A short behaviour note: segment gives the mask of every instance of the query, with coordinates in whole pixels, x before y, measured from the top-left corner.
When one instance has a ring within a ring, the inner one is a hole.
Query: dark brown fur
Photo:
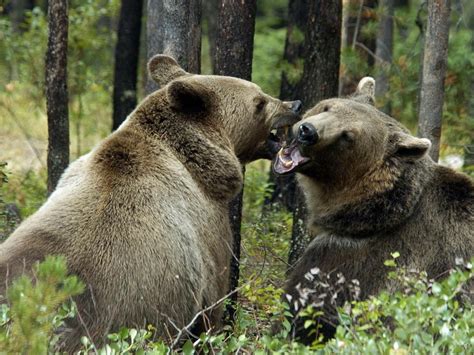
[[[335,281],[337,273],[342,273],[347,281],[356,279],[360,282],[361,298],[377,294],[383,289],[391,290],[397,287],[387,276],[388,267],[384,266],[384,261],[390,259],[393,252],[399,252],[401,256],[397,260],[400,266],[427,271],[429,277],[434,278],[446,275],[446,271],[455,266],[455,258],[460,257],[467,261],[474,256],[474,183],[468,176],[436,164],[426,155],[429,145],[425,140],[410,136],[407,130],[397,122],[371,106],[371,89],[368,93],[358,92],[353,98],[324,100],[306,114],[302,121],[294,125],[294,131],[303,122],[312,122],[320,134],[320,140],[312,147],[301,147],[302,152],[312,160],[301,168],[298,180],[305,194],[308,207],[308,224],[310,232],[314,238],[303,255],[290,274],[285,290],[296,299],[301,295],[297,288],[314,288],[314,282],[304,277],[312,268],[319,268],[323,273],[332,275]],[[323,320],[322,332],[327,336],[333,335],[335,318]],[[327,297],[325,309],[328,319],[335,313]],[[309,341],[307,330],[297,328],[302,340]],[[310,297],[308,302],[319,301],[318,296],[325,290],[321,289]],[[345,300],[343,296],[336,301],[341,306]]]

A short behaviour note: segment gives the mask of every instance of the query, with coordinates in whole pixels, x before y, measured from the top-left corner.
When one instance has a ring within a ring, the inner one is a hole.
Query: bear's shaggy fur
[[[29,274],[33,264],[48,255],[65,255],[70,273],[78,275],[86,285],[86,292],[76,299],[80,316],[65,333],[63,350],[72,351],[78,349],[81,335],[89,335],[95,343],[101,343],[108,331],[116,331],[119,326],[142,327],[152,323],[157,329],[158,335],[166,337],[188,324],[196,313],[219,300],[228,292],[229,266],[232,247],[232,239],[228,218],[228,203],[242,187],[241,163],[251,161],[265,141],[273,125],[281,120],[287,124],[296,122],[295,108],[299,103],[284,102],[266,95],[256,84],[230,77],[187,74],[171,57],[157,55],[149,63],[149,75],[163,87],[143,100],[118,129],[89,153],[71,164],[61,179],[56,190],[39,210],[22,224],[0,247],[0,294],[4,294],[8,283],[23,273]],[[222,314],[219,307],[209,315],[212,324],[218,324]]]
[[[290,274],[286,289],[293,302],[315,287],[314,279],[321,280],[317,273],[333,275],[335,281],[340,272],[347,281],[358,279],[362,298],[377,294],[383,289],[393,289],[397,286],[387,278],[388,267],[384,266],[384,261],[391,258],[391,253],[399,252],[398,264],[404,267],[427,271],[429,277],[436,278],[446,274],[447,270],[454,267],[457,256],[467,261],[474,256],[474,183],[468,176],[436,164],[427,154],[431,143],[427,140],[414,137],[399,122],[373,107],[374,79],[364,78],[353,96],[345,99],[337,98],[322,101],[306,113],[301,121],[294,125],[292,131],[302,158],[296,168],[298,181],[307,201],[309,234],[314,238]],[[319,303],[326,290],[320,289],[309,297],[308,303]],[[335,328],[328,322],[323,321],[322,333],[331,337]],[[327,316],[335,311],[327,295]],[[275,170],[284,170],[279,160],[286,157],[276,157]],[[308,333],[300,327],[299,334],[303,340]],[[345,299],[342,291],[337,303],[341,306]],[[317,134],[311,140],[311,126]],[[301,128],[302,123],[312,125]]]

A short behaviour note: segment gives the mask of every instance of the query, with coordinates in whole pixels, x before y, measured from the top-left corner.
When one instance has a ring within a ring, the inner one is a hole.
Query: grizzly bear
[[[157,335],[167,339],[190,322],[198,312],[214,304],[228,293],[229,266],[232,252],[232,237],[228,218],[228,203],[242,187],[242,165],[258,156],[273,127],[280,125],[290,125],[298,121],[299,101],[283,102],[264,93],[257,85],[237,78],[186,73],[170,56],[156,55],[148,64],[149,74],[162,87],[144,99],[119,128],[87,154],[71,164],[62,177],[55,191],[38,211],[21,224],[15,232],[0,246],[0,294],[5,295],[5,284],[23,273],[29,273],[33,264],[49,255],[65,255],[69,272],[76,275],[86,284],[86,292],[75,299],[79,315],[64,333],[62,350],[70,352],[79,349],[81,335],[89,335],[94,343],[101,344],[108,332],[115,331],[121,326],[144,327],[150,324],[157,328]],[[218,326],[222,313],[219,306],[208,315],[211,324]]]
[[[304,194],[308,211],[307,228],[313,239],[289,275],[285,290],[295,309],[305,304],[319,304],[324,314],[319,321],[320,331],[326,338],[333,335],[336,324],[335,307],[340,306],[353,295],[349,288],[358,289],[361,300],[382,290],[395,290],[396,282],[387,277],[388,268],[383,261],[390,259],[393,252],[399,252],[398,266],[426,271],[430,278],[438,278],[456,265],[456,258],[462,258],[467,262],[474,254],[474,183],[468,176],[437,164],[427,154],[431,144],[429,140],[412,136],[403,125],[374,107],[375,80],[368,77],[362,79],[354,95],[348,98],[335,98],[322,101],[305,113],[301,121],[292,126],[292,141],[281,149],[274,163],[274,170],[281,174],[296,171],[299,185]],[[306,330],[296,321],[296,334],[303,342],[310,342],[315,336],[308,336],[311,329]],[[341,286],[345,279],[346,283],[335,303],[329,298],[337,296],[323,288],[332,287],[333,291]],[[349,282],[358,279],[358,284]]]

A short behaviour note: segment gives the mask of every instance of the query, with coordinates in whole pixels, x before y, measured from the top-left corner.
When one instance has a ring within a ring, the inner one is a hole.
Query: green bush
[[[474,271],[472,266],[473,261],[461,264],[442,281],[429,280],[424,272],[397,268],[394,260],[387,261],[395,268],[388,276],[398,281],[400,286],[397,292],[384,292],[367,300],[350,302],[338,310],[339,323],[335,338],[325,343],[317,341],[310,346],[304,346],[291,338],[291,314],[286,303],[281,301],[282,290],[269,285],[252,284],[246,285],[241,289],[242,297],[248,301],[237,305],[235,321],[216,334],[204,333],[198,339],[188,340],[180,347],[172,347],[162,341],[153,341],[154,329],[151,325],[145,330],[121,328],[117,333],[108,334],[108,343],[100,349],[96,349],[85,336],[82,340],[84,347],[81,353],[96,352],[100,354],[168,354],[180,351],[184,354],[205,353],[231,354],[239,351],[258,354],[277,353],[309,354],[316,352],[323,354],[383,353],[388,354],[431,353],[467,353],[474,345],[474,315],[472,304],[467,300],[470,296],[469,282],[473,283]],[[49,257],[35,268],[35,284],[25,276],[15,281],[8,291],[8,306],[4,304],[0,309],[0,348],[9,353],[52,353],[59,338],[55,332],[67,318],[75,315],[74,305],[69,298],[82,292],[83,286],[76,277],[67,275],[64,259]],[[279,331],[272,330],[272,323],[281,322]],[[305,326],[315,326],[310,316]],[[306,315],[318,314],[307,310]]]
[[[59,257],[47,257],[45,261],[36,266],[34,272],[34,284],[28,276],[23,276],[16,280],[7,290],[7,298],[9,306],[2,304],[0,311],[0,349],[9,354],[16,353],[29,354],[42,354],[52,351],[59,337],[53,333],[63,324],[64,319],[74,316],[74,306],[69,301],[70,297],[82,293],[84,286],[76,276],[67,276],[67,272],[65,260]]]

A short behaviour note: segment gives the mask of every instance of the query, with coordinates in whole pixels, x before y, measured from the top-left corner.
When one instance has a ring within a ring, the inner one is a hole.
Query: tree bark
[[[118,28],[118,35],[115,53],[114,84],[113,101],[113,119],[112,130],[117,129],[135,107],[137,103],[137,74],[139,54],[142,8],[143,0],[122,0]]]
[[[193,73],[200,73],[201,35],[201,0],[148,0],[147,5],[147,58],[149,59],[154,55],[160,53],[172,56],[186,71]],[[146,92],[150,93],[158,89],[157,84],[149,77],[146,86]]]
[[[46,55],[46,98],[48,122],[48,154],[47,158],[48,176],[48,181],[47,186],[49,194],[53,192],[61,175],[69,163],[69,129],[68,106],[67,73],[68,17],[68,5],[67,0],[50,0],[48,4],[48,25],[49,29],[47,50]]]
[[[449,30],[450,0],[430,0],[428,3],[428,17],[424,45],[423,67],[421,87],[418,133],[420,137],[424,137],[431,140],[432,146],[429,154],[435,162],[438,160],[439,154],[444,96],[444,82],[447,64]]]
[[[217,24],[217,20],[219,5],[219,0],[206,0],[203,4],[204,8],[203,17],[205,17],[206,22],[207,26],[207,34],[209,45],[209,56],[211,63],[212,72],[215,72],[215,65],[214,61],[216,56],[215,57],[216,40]]]
[[[342,13],[342,1],[322,0],[316,0],[311,2],[308,13],[308,20],[305,37],[305,57],[304,68],[301,83],[301,90],[300,97],[304,104],[305,109],[310,108],[323,99],[338,96],[338,86],[340,59]],[[297,189],[295,200],[295,208],[293,216],[293,226],[289,257],[290,266],[296,262],[307,245],[309,238],[305,227],[306,211],[304,198],[301,191]]]
[[[24,29],[22,27],[25,23],[25,14],[27,10],[32,10],[34,6],[34,0],[11,0],[9,4],[7,4],[8,9],[11,19],[12,27],[15,32],[20,32]]]
[[[390,102],[386,96],[389,90],[389,75],[392,62],[393,44],[393,27],[394,5],[394,0],[379,0],[379,24],[376,42],[376,65],[377,69],[375,95],[378,101],[383,103],[382,109],[385,113],[390,114],[391,108]]]
[[[280,99],[285,100],[295,100],[300,98],[301,77],[303,69],[304,54],[305,46],[304,35],[307,23],[309,7],[309,0],[290,0],[288,8],[288,21],[283,60],[285,64],[281,76]],[[273,190],[271,196],[265,199],[264,206],[276,204],[280,204],[290,211],[294,211],[294,203],[296,183],[294,174],[279,176],[274,173],[270,167],[269,182]]]
[[[256,8],[256,0],[243,0],[239,1],[227,0],[221,0],[219,5],[218,20],[218,30],[216,36],[215,59],[214,58],[215,74],[238,77],[247,80],[251,80]],[[231,202],[229,208],[229,215],[233,237],[233,256],[230,267],[230,291],[235,290],[238,286],[239,277],[241,228],[242,204],[243,189]],[[228,308],[229,315],[232,320],[234,314],[234,310],[232,306]],[[237,301],[237,293],[234,293],[230,299],[234,301]]]
[[[464,162],[465,166],[474,166],[474,134],[471,134],[471,138],[469,143],[465,146],[464,151]],[[472,17],[468,21],[468,27],[471,32],[471,36],[470,47],[471,53],[474,53],[474,16],[470,16]],[[472,95],[469,97],[468,108],[468,112],[470,119],[472,122],[474,128],[474,98]],[[470,89],[472,94],[474,91],[474,78],[472,75],[470,81]]]
[[[397,7],[408,7],[409,5],[409,0],[395,0],[394,2],[394,6]]]
[[[351,48],[356,51],[361,58],[367,63],[369,67],[373,66],[375,62],[374,56],[376,48],[376,40],[375,36],[365,34],[362,29],[375,19],[375,11],[377,0],[348,0],[345,5],[344,14],[344,40],[342,44],[346,48]],[[339,95],[349,95],[354,91],[360,78],[351,77],[347,75],[341,78],[340,91]]]

